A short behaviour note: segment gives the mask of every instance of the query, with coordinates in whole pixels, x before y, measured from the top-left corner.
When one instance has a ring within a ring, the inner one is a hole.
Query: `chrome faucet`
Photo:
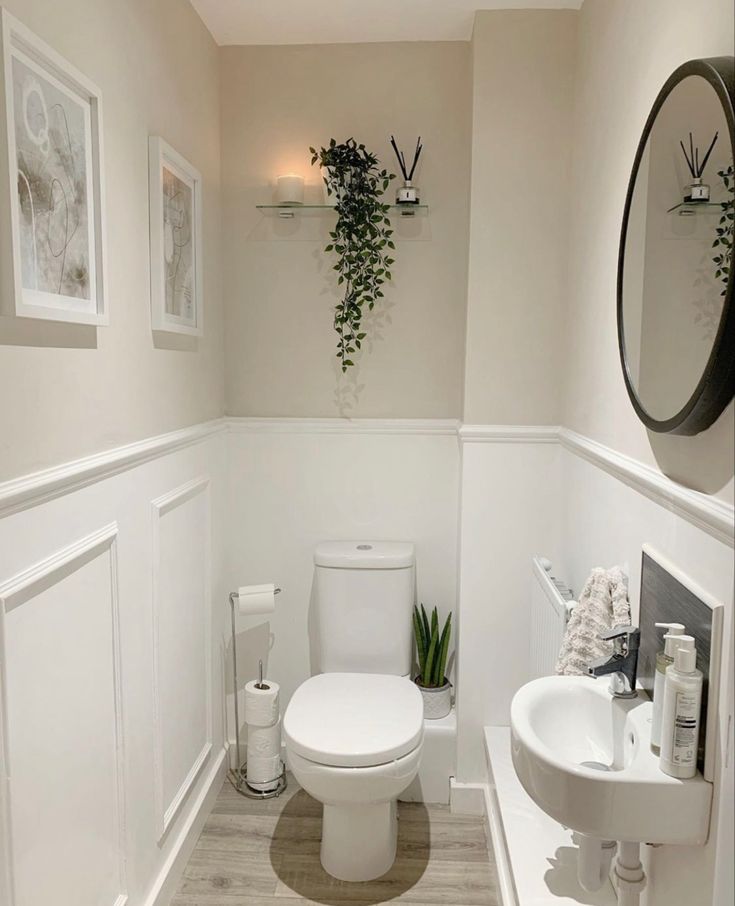
[[[640,629],[629,625],[618,625],[599,636],[604,640],[614,642],[614,652],[610,658],[602,658],[591,663],[588,667],[588,675],[596,677],[610,675],[610,694],[616,698],[632,698],[637,695],[636,686],[638,659],[640,640]]]

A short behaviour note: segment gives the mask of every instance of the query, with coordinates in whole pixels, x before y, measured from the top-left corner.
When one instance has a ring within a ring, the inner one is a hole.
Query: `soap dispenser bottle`
[[[690,778],[696,774],[697,764],[699,729],[703,683],[702,673],[696,667],[697,654],[694,637],[683,635],[678,637],[674,662],[666,671],[661,739],[660,767],[663,772],[677,778]]]
[[[664,648],[658,653],[656,659],[653,698],[653,711],[651,735],[651,746],[657,754],[661,744],[661,733],[664,697],[665,674],[668,668],[674,661],[674,655],[676,650],[678,637],[682,636],[686,630],[682,623],[663,623],[657,622],[654,627],[668,629],[664,636]]]

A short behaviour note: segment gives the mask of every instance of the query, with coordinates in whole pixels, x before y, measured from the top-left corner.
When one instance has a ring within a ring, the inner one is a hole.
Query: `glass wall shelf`
[[[279,217],[286,219],[290,219],[294,218],[296,213],[303,211],[335,210],[335,206],[330,204],[308,204],[292,205],[274,204],[256,204],[256,209],[262,211],[275,211]],[[404,205],[398,205],[394,204],[389,206],[392,213],[396,212],[403,217],[412,217],[419,213],[427,213],[429,209],[428,204]]]
[[[667,210],[667,213],[676,213],[680,216],[713,215],[724,213],[724,206],[728,202],[682,202]]]

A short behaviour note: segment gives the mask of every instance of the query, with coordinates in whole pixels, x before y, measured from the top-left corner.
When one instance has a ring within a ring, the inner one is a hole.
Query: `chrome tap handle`
[[[640,632],[639,628],[629,625],[618,625],[601,634],[600,639],[607,641],[613,641],[614,645],[614,653],[617,655],[626,656],[629,652],[638,650],[640,645]]]

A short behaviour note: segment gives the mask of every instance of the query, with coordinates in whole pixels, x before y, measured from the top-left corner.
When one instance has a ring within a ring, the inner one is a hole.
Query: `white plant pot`
[[[439,719],[447,716],[451,710],[451,683],[447,682],[442,687],[426,688],[417,683],[417,685],[422,695],[424,706],[424,715],[425,719]]]

